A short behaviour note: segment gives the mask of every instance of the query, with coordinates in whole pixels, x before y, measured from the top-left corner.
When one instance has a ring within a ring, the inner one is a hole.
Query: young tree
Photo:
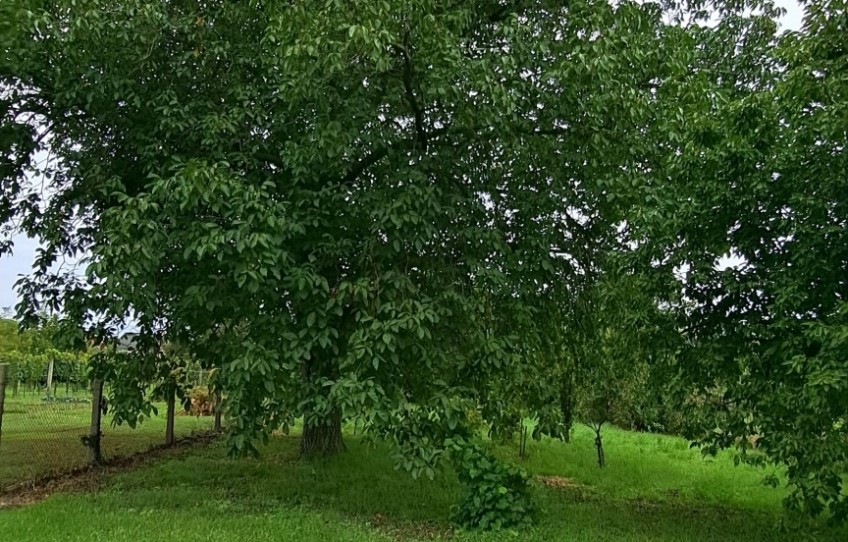
[[[680,345],[681,336],[674,328],[672,315],[658,304],[642,276],[618,270],[622,247],[611,253],[602,278],[582,295],[582,324],[573,336],[570,351],[575,369],[574,403],[578,418],[594,431],[599,467],[604,467],[606,462],[602,439],[603,426],[609,422],[623,426],[638,415],[641,406],[662,394],[664,390],[652,376],[662,374]]]

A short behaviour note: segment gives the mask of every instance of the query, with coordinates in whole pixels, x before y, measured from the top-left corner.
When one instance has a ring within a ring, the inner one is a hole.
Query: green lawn
[[[309,462],[297,460],[297,440],[293,437],[274,438],[259,459],[229,460],[221,443],[132,471],[112,476],[105,488],[95,493],[59,494],[33,506],[0,512],[0,539],[18,542],[160,541],[165,542],[210,541],[387,541],[449,536],[458,541],[483,542],[504,540],[555,541],[753,541],[798,540],[797,534],[781,536],[775,531],[784,490],[765,487],[759,483],[767,471],[733,466],[728,456],[705,461],[678,438],[611,430],[607,432],[608,469],[600,470],[594,465],[591,434],[579,429],[572,444],[545,442],[533,445],[526,467],[536,475],[561,477],[557,488],[536,484],[533,491],[539,506],[535,527],[523,533],[449,533],[451,508],[462,492],[449,471],[432,480],[415,480],[394,469],[385,447],[372,448],[349,436],[347,454],[328,460]],[[848,540],[848,531],[820,528],[811,535],[820,540]],[[505,455],[513,455],[513,450],[501,449]]]
[[[20,481],[69,470],[87,465],[87,452],[81,441],[81,436],[90,433],[91,404],[79,403],[44,403],[40,394],[21,394],[17,397],[7,397],[0,441],[0,489]],[[160,416],[147,420],[135,430],[125,426],[112,428],[109,416],[103,417],[102,432],[102,448],[104,457],[111,458],[144,450],[163,441],[165,430],[164,405],[159,405]],[[192,416],[178,416],[175,421],[175,434],[186,435],[195,431],[211,429],[212,418],[196,418]]]

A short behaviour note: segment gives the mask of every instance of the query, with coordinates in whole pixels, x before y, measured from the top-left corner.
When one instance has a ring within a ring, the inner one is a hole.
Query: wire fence
[[[168,409],[168,401],[157,404],[158,415],[145,420],[135,428],[113,425],[101,397],[104,386],[98,382],[89,382],[74,386],[52,381],[43,387],[34,387],[8,380],[13,371],[0,364],[0,494],[13,488],[44,477],[58,475],[96,463],[126,456],[166,444],[172,444],[175,439],[220,428],[220,417],[207,390],[208,374],[200,372],[195,376],[189,402],[182,406],[172,399],[173,408]]]

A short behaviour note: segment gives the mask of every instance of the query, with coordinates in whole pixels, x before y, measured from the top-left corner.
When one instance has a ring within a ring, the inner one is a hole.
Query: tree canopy
[[[175,344],[216,373],[215,385],[225,392],[235,451],[252,451],[255,439],[304,416],[303,453],[328,453],[341,448],[340,423],[347,420],[397,443],[402,465],[417,475],[431,473],[468,432],[468,412],[480,411],[495,425],[515,423],[505,412],[547,408],[537,400],[567,389],[569,365],[560,361],[584,323],[586,303],[613,260],[652,285],[646,313],[673,312],[687,344],[676,357],[682,389],[719,391],[722,416],[708,442],[726,446],[753,430],[763,431],[767,457],[787,463],[804,507],[816,512],[815,502],[845,506],[839,491],[845,456],[845,152],[844,2],[810,2],[805,33],[778,36],[769,2],[489,0],[480,2],[303,0],[294,2],[201,0],[8,0],[0,8],[0,223],[15,225],[44,243],[31,277],[21,285],[23,317],[50,308],[101,339],[130,324],[139,328],[139,348],[129,356],[95,357],[95,369],[114,376],[113,393],[141,413],[148,398],[137,382],[161,366],[161,344]],[[86,257],[86,276],[57,273],[50,266],[61,256]],[[720,270],[715,262],[726,253],[744,258],[744,268]],[[806,460],[798,446],[822,442]],[[604,331],[605,342],[627,335]],[[544,389],[528,395],[528,381]]]
[[[592,273],[594,257],[614,235],[621,212],[605,195],[638,171],[654,96],[651,83],[666,67],[661,12],[657,5],[589,3],[565,7],[555,3],[307,2],[81,2],[72,7],[61,2],[40,7],[18,2],[20,23],[3,70],[7,126],[23,135],[10,146],[9,159],[21,174],[40,145],[53,157],[43,169],[54,194],[40,194],[12,175],[7,182],[8,215],[22,218],[23,228],[49,242],[33,280],[24,290],[25,309],[61,301],[65,313],[105,328],[136,320],[144,335],[190,344],[200,358],[218,366],[240,437],[265,430],[298,413],[326,420],[343,412],[375,428],[413,422],[411,412],[452,422],[485,383],[505,365],[524,363],[560,324],[568,299]],[[86,280],[55,281],[47,267],[60,253],[90,254]]]
[[[808,2],[803,29],[776,37],[767,23],[744,32],[744,47],[724,64],[705,57],[703,67],[735,73],[707,95],[691,93],[678,99],[686,122],[675,131],[683,135],[673,143],[681,152],[667,154],[663,165],[667,176],[650,192],[654,206],[633,222],[646,260],[663,275],[658,292],[675,292],[676,296],[659,295],[676,310],[689,343],[679,359],[678,379],[690,393],[690,417],[700,421],[689,435],[714,448],[739,445],[745,459],[756,462],[765,458],[787,464],[789,478],[796,488],[788,502],[793,509],[818,514],[827,506],[835,516],[844,518],[848,512],[844,487],[848,432],[848,325],[846,307],[848,256],[848,164],[846,120],[848,109],[848,51],[845,39],[848,15],[844,1]],[[756,435],[758,452],[751,454],[747,437]]]

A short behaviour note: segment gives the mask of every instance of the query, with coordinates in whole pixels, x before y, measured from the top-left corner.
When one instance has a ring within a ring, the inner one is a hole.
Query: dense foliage
[[[846,69],[844,0],[809,1],[805,33],[777,36],[772,5],[757,1],[406,1],[56,0],[7,0],[0,7],[0,224],[18,226],[45,245],[22,288],[21,316],[30,322],[44,310],[60,312],[81,330],[76,338],[106,341],[131,324],[140,330],[135,349],[118,356],[107,349],[93,360],[121,419],[131,423],[149,412],[156,394],[172,392],[191,362],[216,371],[212,386],[225,394],[235,453],[255,451],[254,441],[302,416],[304,455],[342,450],[341,424],[344,419],[397,444],[400,466],[416,474],[432,474],[458,435],[468,434],[471,412],[497,437],[515,434],[528,414],[539,419],[537,433],[567,438],[575,418],[622,418],[641,397],[665,395],[670,385],[691,408],[687,422],[692,435],[708,446],[744,445],[755,431],[768,459],[785,463],[797,492],[789,504],[814,514],[824,506],[843,516],[848,367],[845,356],[845,153]],[[496,525],[487,507],[503,502],[484,491],[468,523]],[[62,256],[87,257],[85,277],[55,271],[53,264]],[[727,254],[743,261],[733,268],[719,265]],[[495,467],[492,476],[513,476],[508,467]],[[47,189],[26,180],[40,174]]]
[[[250,449],[250,439],[303,413],[308,429],[332,431],[344,416],[379,431],[395,421],[392,410],[419,403],[441,420],[456,420],[505,367],[532,366],[568,310],[568,299],[593,273],[593,258],[613,235],[620,210],[605,194],[619,185],[627,186],[644,149],[640,128],[649,120],[651,84],[664,67],[661,12],[656,5],[585,3],[567,8],[549,3],[450,5],[423,1],[394,3],[83,2],[75,7],[16,2],[5,8],[17,22],[4,66],[8,129],[25,136],[11,141],[9,158],[23,170],[36,166],[20,149],[49,148],[55,159],[43,167],[57,196],[44,201],[17,176],[8,177],[5,201],[27,231],[48,241],[31,282],[24,287],[24,311],[60,302],[66,314],[104,332],[133,320],[142,328],[137,355],[104,363],[104,370],[132,383],[134,370],[154,374],[161,340],[186,345],[198,359],[220,366],[219,384],[226,389],[238,449]],[[54,276],[47,267],[60,253],[91,253],[86,282]]]
[[[466,488],[466,494],[456,510],[456,520],[462,525],[487,529],[498,529],[506,527],[517,527],[530,524],[532,507],[528,494],[529,475],[518,467],[503,463],[478,445],[459,439],[449,443],[449,449],[453,456],[457,469],[459,482]]]
[[[815,515],[828,508],[835,518],[848,518],[848,494],[844,492],[848,452],[848,330],[846,316],[848,253],[848,163],[846,121],[848,109],[848,10],[844,1],[807,2],[803,31],[774,36],[774,23],[766,17],[745,24],[732,18],[722,23],[692,63],[716,78],[708,94],[688,84],[679,86],[674,98],[686,122],[668,120],[669,145],[680,151],[666,154],[658,167],[665,179],[646,189],[646,200],[653,203],[631,221],[644,257],[659,276],[657,294],[676,313],[688,345],[677,359],[676,380],[685,396],[688,434],[710,450],[737,445],[744,459],[755,462],[770,460],[785,464],[795,491],[786,502],[792,509]],[[731,55],[728,43],[745,44]],[[758,453],[749,453],[755,441]]]
[[[63,385],[69,392],[87,387],[89,381],[88,374],[88,354],[84,352],[75,352],[59,349],[54,341],[56,322],[48,320],[40,329],[32,329],[19,334],[17,321],[8,319],[0,319],[0,363],[8,364],[6,372],[7,388],[11,394],[21,391],[45,391],[48,381],[48,374],[51,363],[53,367],[52,382],[53,387]],[[47,390],[47,395],[51,395],[53,390]]]

